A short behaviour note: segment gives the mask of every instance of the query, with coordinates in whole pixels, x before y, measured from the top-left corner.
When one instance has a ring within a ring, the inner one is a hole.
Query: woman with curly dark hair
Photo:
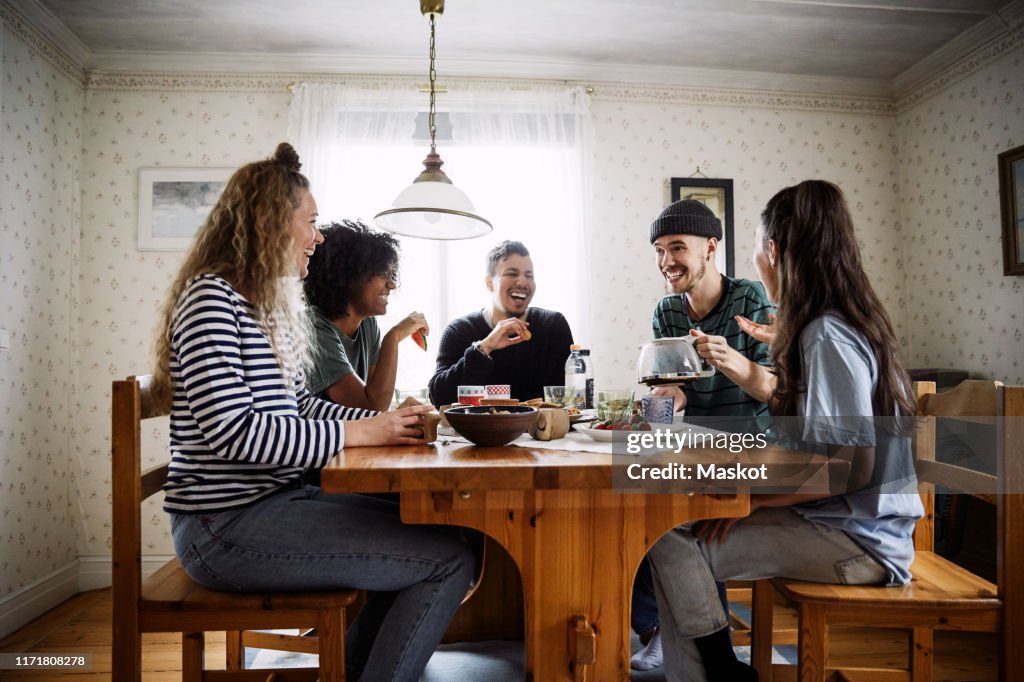
[[[909,378],[897,356],[897,341],[889,318],[864,271],[849,210],[840,188],[828,182],[814,179],[780,191],[767,203],[755,240],[754,262],[769,298],[779,305],[770,348],[777,384],[768,404],[774,416],[792,418],[779,421],[800,449],[830,456],[830,472],[844,472],[846,480],[830,479],[827,492],[752,495],[747,518],[714,519],[677,528],[661,538],[650,552],[662,629],[666,676],[670,681],[757,680],[754,669],[737,661],[729,641],[727,617],[717,594],[716,582],[782,577],[826,583],[903,585],[908,582],[914,553],[912,532],[923,511],[917,488],[907,426],[917,410]]]
[[[424,337],[430,332],[424,314],[412,312],[382,336],[375,317],[386,313],[390,294],[398,285],[398,242],[391,234],[373,231],[361,222],[345,220],[322,228],[324,240],[310,259],[309,275],[304,281],[306,297],[312,308],[311,315],[315,339],[313,362],[308,378],[308,388],[314,394],[339,404],[385,411],[390,404],[395,385],[399,342],[418,332]]]

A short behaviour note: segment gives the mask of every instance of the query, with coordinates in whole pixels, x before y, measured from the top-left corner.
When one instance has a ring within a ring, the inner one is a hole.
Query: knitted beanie
[[[650,238],[651,244],[660,237],[673,234],[684,234],[710,238],[722,239],[722,229],[721,222],[707,206],[699,201],[691,199],[684,199],[673,203],[663,210],[650,226]]]

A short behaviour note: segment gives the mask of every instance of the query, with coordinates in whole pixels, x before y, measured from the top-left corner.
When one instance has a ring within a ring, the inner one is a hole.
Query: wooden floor
[[[0,642],[0,652],[35,653],[92,654],[93,670],[61,673],[53,670],[22,671],[0,670],[0,680],[78,680],[82,682],[97,682],[110,679],[111,659],[111,604],[110,589],[79,594]],[[945,633],[936,636],[935,681],[977,682],[997,680],[996,637],[972,633]],[[899,631],[867,631],[850,629],[833,631],[830,637],[831,663],[843,665],[902,665],[907,651],[907,638]],[[167,682],[180,680],[180,636],[152,634],[144,636],[143,669],[145,682]],[[224,660],[224,638],[212,633],[208,638],[207,662],[212,667]]]

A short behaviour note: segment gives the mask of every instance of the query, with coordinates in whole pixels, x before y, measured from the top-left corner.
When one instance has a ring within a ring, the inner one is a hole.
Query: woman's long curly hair
[[[772,410],[774,414],[796,416],[798,395],[807,389],[801,363],[800,334],[810,322],[830,310],[835,310],[851,325],[864,335],[875,353],[880,372],[872,400],[879,416],[912,416],[917,412],[910,381],[897,355],[897,343],[890,319],[864,271],[851,217],[841,190],[834,184],[819,180],[810,180],[779,191],[768,203],[761,215],[765,251],[769,240],[775,241],[779,260],[777,301],[779,309],[775,338],[771,346],[777,384]]]
[[[158,404],[169,405],[172,394],[170,371],[172,320],[182,293],[195,277],[211,273],[222,277],[255,307],[255,318],[268,336],[279,363],[287,371],[304,362],[307,335],[290,226],[293,215],[310,185],[308,180],[301,172],[298,154],[290,144],[280,143],[272,158],[244,165],[231,176],[216,204],[199,230],[171,287],[162,311],[156,344],[156,364],[154,372],[153,395]],[[281,352],[285,342],[289,347],[287,352]]]
[[[399,243],[391,234],[372,230],[360,221],[344,220],[340,223],[332,223],[321,228],[325,240],[317,248],[309,262],[309,273],[303,282],[304,289],[308,303],[317,308],[323,315],[332,320],[347,316],[349,304],[356,299],[370,278],[379,275],[396,274],[399,257]]]

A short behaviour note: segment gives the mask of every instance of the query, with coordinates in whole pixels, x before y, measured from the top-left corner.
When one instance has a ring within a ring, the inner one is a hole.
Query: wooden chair
[[[344,681],[344,654],[345,608],[358,596],[356,591],[273,593],[233,593],[208,590],[193,582],[174,558],[143,582],[141,572],[141,503],[162,488],[167,476],[167,462],[141,472],[142,448],[141,421],[167,414],[153,409],[149,388],[150,376],[112,382],[113,616],[112,678],[114,682],[136,682],[141,680],[141,634],[149,632],[182,632],[182,678],[184,682],[266,680],[272,671],[279,682],[319,679],[323,682]],[[314,627],[318,630],[319,669],[257,670],[204,670],[204,631],[228,631],[228,658],[231,662],[233,644],[251,636],[266,644],[281,639],[263,640],[260,632],[239,636],[239,631]]]
[[[912,583],[901,587],[829,585],[782,579],[756,581],[754,590],[753,661],[763,682],[784,671],[771,664],[771,648],[773,588],[798,609],[798,681],[821,682],[835,675],[839,679],[906,680],[925,682],[932,679],[933,631],[937,629],[1001,633],[999,664],[1001,680],[1024,680],[1024,649],[1019,640],[1024,630],[1024,463],[1024,387],[1005,387],[993,381],[968,381],[948,392],[936,395],[934,382],[917,383],[920,415],[928,415],[919,422],[914,449],[925,516],[915,528],[915,561],[911,567]],[[998,585],[988,582],[932,552],[934,485],[994,501],[998,509]],[[843,671],[828,668],[828,628],[834,625],[908,628],[911,632],[909,670],[856,668]],[[997,477],[949,464],[935,461],[935,417],[953,417],[996,424],[998,414],[1006,418],[997,420]]]

